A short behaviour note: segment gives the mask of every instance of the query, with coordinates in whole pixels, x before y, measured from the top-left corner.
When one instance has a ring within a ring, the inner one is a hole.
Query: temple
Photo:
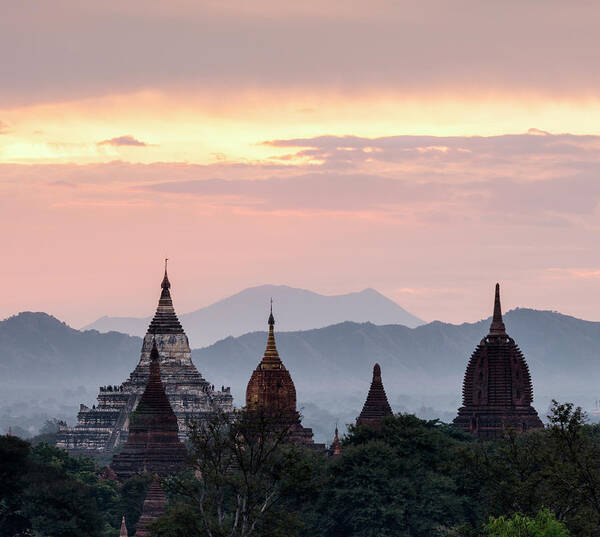
[[[329,448],[329,455],[332,457],[336,457],[340,455],[342,450],[341,443],[339,439],[338,428],[336,424],[333,442]]]
[[[125,516],[123,516],[121,525],[119,537],[128,537],[128,532],[126,524]]]
[[[289,440],[301,444],[314,446],[312,429],[303,427],[296,406],[296,390],[290,374],[283,364],[279,356],[275,341],[274,330],[275,321],[271,306],[271,312],[268,320],[269,330],[266,348],[262,359],[253,373],[247,386],[246,397],[246,408],[250,410],[258,410],[276,416],[290,431]]]
[[[137,406],[130,416],[129,433],[127,441],[119,453],[114,456],[111,466],[119,480],[123,481],[133,476],[147,472],[165,476],[183,469],[187,455],[186,448],[180,440],[178,434],[178,421],[167,398],[161,379],[159,353],[154,341],[150,357],[150,374],[146,388]]]
[[[142,513],[137,525],[135,537],[147,537],[150,535],[149,528],[150,524],[163,515],[166,507],[167,501],[166,497],[158,479],[155,478],[152,483],[147,493],[142,509]]]
[[[371,385],[365,402],[362,410],[357,419],[357,425],[366,425],[377,428],[381,427],[381,423],[384,417],[393,414],[390,406],[383,386],[380,366],[376,363],[373,369],[373,375]]]
[[[544,427],[536,411],[531,405],[533,398],[532,382],[525,358],[513,339],[507,335],[502,316],[499,284],[496,284],[493,318],[488,335],[482,339],[470,358],[464,378],[463,387],[463,406],[458,410],[458,414],[454,421],[454,425],[483,439],[492,439],[502,435],[507,427],[520,431]]]
[[[139,402],[149,378],[150,354],[154,340],[159,351],[161,376],[170,404],[179,422],[179,435],[182,440],[186,438],[188,420],[193,419],[201,421],[208,419],[217,412],[232,412],[233,400],[229,387],[217,392],[200,374],[191,360],[191,352],[188,340],[175,312],[170,293],[170,284],[165,261],[165,269],[158,306],[142,345],[140,360],[128,379],[119,386],[100,386],[97,405],[91,408],[81,404],[75,427],[70,428],[65,425],[60,428],[57,446],[74,453],[96,454],[109,453],[127,440],[129,428],[129,415]]]

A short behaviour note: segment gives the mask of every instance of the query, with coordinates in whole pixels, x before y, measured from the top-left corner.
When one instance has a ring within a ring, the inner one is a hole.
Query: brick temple
[[[75,427],[71,428],[63,426],[59,432],[57,446],[74,453],[98,454],[111,452],[128,439],[130,413],[137,405],[144,391],[150,375],[150,355],[154,340],[158,350],[160,362],[160,372],[167,397],[178,421],[180,439],[184,439],[187,434],[187,421],[191,418],[201,421],[209,418],[217,412],[232,412],[233,400],[229,387],[217,391],[204,379],[191,360],[191,352],[188,340],[175,312],[170,292],[171,287],[165,262],[165,269],[158,306],[142,345],[140,360],[128,379],[120,385],[100,387],[97,405],[91,408],[81,404]]]
[[[111,466],[119,480],[123,481],[137,475],[148,472],[163,476],[178,472],[183,469],[187,455],[187,450],[179,438],[178,431],[178,420],[173,411],[165,392],[161,378],[159,353],[154,341],[150,356],[150,375],[144,392],[138,404],[130,416],[128,439],[118,454],[114,455]]]
[[[506,331],[502,316],[499,284],[496,284],[493,318],[488,335],[482,339],[470,358],[466,371],[463,384],[463,405],[458,411],[458,415],[454,421],[454,425],[483,439],[492,439],[502,435],[507,426],[519,432],[544,427],[536,411],[531,405],[533,398],[533,388],[528,366],[520,349]]]
[[[167,499],[158,479],[154,479],[148,490],[143,504],[142,513],[138,522],[136,529],[135,537],[147,537],[150,535],[149,526],[158,518],[164,514],[167,504]]]
[[[372,380],[368,394],[362,410],[357,419],[357,425],[366,425],[377,428],[381,427],[381,421],[387,416],[393,414],[390,406],[383,386],[380,366],[376,363],[374,366]]]
[[[315,447],[320,445],[314,444],[312,429],[303,427],[301,423],[300,416],[296,406],[296,393],[295,386],[289,372],[284,365],[277,350],[274,332],[275,319],[271,307],[271,312],[268,319],[269,329],[266,349],[262,359],[252,374],[246,389],[246,408],[250,410],[257,410],[272,414],[283,421],[283,425],[290,428],[290,441]]]

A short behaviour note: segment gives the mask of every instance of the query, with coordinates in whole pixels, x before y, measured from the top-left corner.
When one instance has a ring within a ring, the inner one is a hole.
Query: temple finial
[[[495,295],[493,317],[492,322],[490,328],[490,334],[502,335],[506,333],[505,326],[503,322],[501,306],[500,297],[500,287],[498,282],[495,289]]]
[[[167,269],[168,263],[168,258],[165,258],[165,267],[163,280],[161,284],[161,288],[164,290],[165,289],[170,289],[170,283],[168,277]]]
[[[275,323],[274,315],[273,314],[273,300],[271,297],[270,302],[270,314],[268,319],[268,323],[272,328]]]
[[[127,531],[125,516],[122,517],[122,522],[120,530],[120,537],[127,537],[128,535],[128,529]]]
[[[377,362],[374,366],[373,371],[373,381],[381,382],[381,369],[379,364]]]

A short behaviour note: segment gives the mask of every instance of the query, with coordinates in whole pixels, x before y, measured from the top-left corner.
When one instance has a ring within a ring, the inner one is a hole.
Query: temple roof
[[[156,312],[148,328],[148,333],[158,334],[179,333],[185,333],[179,321],[174,309],[170,292],[171,285],[167,273],[167,260],[165,260],[165,270],[163,279],[161,285],[161,294]]]
[[[361,413],[357,420],[357,425],[367,424],[368,425],[378,425],[384,417],[392,414],[382,382],[380,365],[376,363],[373,369],[373,376],[371,385]]]
[[[159,355],[155,339],[150,355],[150,376],[145,390],[134,412],[131,417],[130,431],[143,429],[152,430],[171,430],[178,431],[177,419],[174,413],[164,390],[160,374],[160,366]]]

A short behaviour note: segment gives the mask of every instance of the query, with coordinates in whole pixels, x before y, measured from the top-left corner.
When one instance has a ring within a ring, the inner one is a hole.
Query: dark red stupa
[[[489,333],[479,344],[471,356],[464,378],[463,389],[463,405],[458,411],[458,415],[454,421],[454,425],[483,439],[492,439],[502,435],[507,426],[519,432],[544,427],[536,411],[531,405],[533,398],[533,391],[531,378],[525,358],[513,339],[507,335],[501,312],[499,284],[496,284],[494,311]]]
[[[253,372],[248,384],[246,394],[246,409],[255,410],[276,416],[286,427],[290,427],[290,441],[308,445],[314,446],[312,429],[303,427],[296,406],[296,390],[290,374],[281,361],[276,346],[274,331],[275,320],[271,309],[268,321],[269,329],[267,344],[263,358]]]
[[[142,513],[137,525],[136,530],[135,537],[148,537],[150,534],[150,525],[158,518],[164,514],[167,503],[167,499],[158,479],[156,477],[148,490],[142,509]]]
[[[373,377],[369,391],[361,413],[357,419],[357,425],[367,425],[378,428],[381,426],[381,422],[385,416],[393,414],[390,406],[383,386],[380,366],[376,363],[373,369]]]
[[[111,466],[120,480],[128,479],[134,475],[149,472],[161,475],[167,475],[178,471],[183,468],[187,454],[186,448],[178,438],[178,425],[176,417],[165,393],[160,374],[159,354],[154,340],[150,356],[150,376],[144,392],[137,406],[130,416],[129,433],[128,439],[120,452],[114,456]]]

